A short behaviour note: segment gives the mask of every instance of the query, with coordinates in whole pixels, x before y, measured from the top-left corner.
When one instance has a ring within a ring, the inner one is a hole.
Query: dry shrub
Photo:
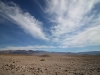
[[[40,61],[44,61],[46,60],[42,58]]]

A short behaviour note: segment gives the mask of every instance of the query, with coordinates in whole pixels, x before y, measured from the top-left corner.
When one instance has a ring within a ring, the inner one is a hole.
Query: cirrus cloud
[[[46,40],[48,40],[48,39],[44,32],[43,31],[42,26],[42,22],[41,22],[35,18],[35,17],[31,15],[27,12],[25,12],[19,7],[14,3],[13,2],[5,3],[1,1],[0,2],[0,15],[7,19],[13,23],[17,24],[18,25],[27,33],[31,35],[35,38]]]
[[[0,48],[0,50],[42,50],[55,49],[57,47],[52,46],[40,45],[41,46],[37,45],[33,45],[35,46],[30,45],[28,46],[9,46],[4,48]]]
[[[47,48],[60,48],[77,47],[95,46],[100,46],[100,13],[97,12],[100,12],[100,9],[96,8],[95,9],[96,5],[100,5],[100,0],[44,0],[46,1],[46,5],[45,8],[42,7],[38,0],[37,1],[35,0],[35,1],[40,7],[46,16],[47,21],[52,22],[50,23],[49,23],[51,28],[48,27],[48,31],[52,32],[50,33],[45,33],[43,30],[43,26],[42,28],[43,23],[38,20],[33,16],[29,13],[28,12],[24,12],[18,5],[12,2],[6,3],[0,1],[0,14],[1,16],[18,25],[27,33],[31,35],[35,38],[42,39],[47,41],[48,39],[50,43],[49,45],[51,46],[45,46],[47,45],[41,46],[36,46],[18,47],[6,47],[6,49],[24,49]]]
[[[66,0],[51,0],[49,1],[47,0],[47,6],[45,12],[48,14],[49,18],[50,16],[49,21],[53,23],[53,27],[51,28],[52,38],[53,42],[54,42],[58,45],[65,48],[66,47],[74,47],[93,46],[97,46],[99,45],[100,47],[100,37],[99,39],[100,35],[100,13],[96,13],[100,11],[100,10],[94,8],[98,4],[100,4],[100,0],[71,0],[72,1]]]

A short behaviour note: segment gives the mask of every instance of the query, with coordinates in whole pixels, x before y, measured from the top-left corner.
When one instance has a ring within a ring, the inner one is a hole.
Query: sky
[[[76,52],[95,51],[100,51],[100,0],[0,0],[0,50],[41,50],[45,51],[62,52]]]

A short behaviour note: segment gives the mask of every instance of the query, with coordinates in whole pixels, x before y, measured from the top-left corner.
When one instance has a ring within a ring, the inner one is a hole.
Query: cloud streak
[[[34,46],[18,47],[14,47],[10,46],[2,49],[12,49],[10,50],[23,49],[27,50],[30,49],[42,49],[61,48],[79,47],[96,46],[100,46],[100,13],[97,13],[100,11],[97,7],[97,9],[94,7],[98,4],[100,4],[100,0],[45,0],[46,2],[45,9],[44,6],[42,8],[42,4],[40,4],[38,0],[35,0],[35,1],[39,6],[46,16],[47,19],[49,19],[50,25],[51,28],[48,28],[48,31],[52,32],[50,33],[45,33],[43,30],[43,26],[42,28],[43,23],[38,20],[33,16],[27,12],[25,12],[16,4],[12,2],[6,3],[0,1],[0,14],[1,16],[18,25],[27,33],[31,35],[35,38],[41,39],[46,41],[49,40],[49,45],[53,45],[51,46],[45,46],[47,45],[39,46]]]
[[[0,2],[0,15],[7,19],[13,23],[17,24],[18,25],[27,33],[31,35],[35,38],[46,40],[48,40],[48,39],[44,32],[43,31],[42,26],[42,22],[41,22],[35,18],[35,17],[31,15],[27,12],[25,12],[19,7],[14,3],[13,2],[5,3],[1,1]]]
[[[100,35],[100,26],[95,27],[88,28],[85,30],[86,31],[80,32],[76,35],[70,36],[70,38],[67,38],[62,41],[62,45],[64,46],[68,45],[66,46],[73,47],[79,47],[92,46],[99,46],[100,44],[100,37],[99,39]]]
[[[50,16],[49,21],[53,23],[53,26],[51,30],[52,35],[52,39],[54,43],[55,41],[59,46],[64,47],[76,47],[80,46],[78,47],[85,46],[91,46],[100,45],[100,33],[99,35],[100,31],[100,14],[97,14],[98,10],[93,8],[95,7],[95,5],[99,3],[100,5],[100,0],[71,0],[72,1],[66,0],[50,0],[48,4],[48,2],[46,2],[48,6],[47,5],[45,12]]]
[[[13,46],[9,46],[4,48],[0,48],[0,50],[42,50],[55,49],[57,47],[52,46],[48,46],[44,45],[38,46],[40,45],[33,46],[29,45],[31,46],[17,46],[19,47]]]

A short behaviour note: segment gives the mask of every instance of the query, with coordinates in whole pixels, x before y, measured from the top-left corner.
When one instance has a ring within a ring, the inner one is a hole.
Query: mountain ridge
[[[76,52],[78,53],[70,52],[50,52],[46,51],[34,50],[9,50],[3,51],[4,50],[0,51],[0,54],[61,54],[74,55],[100,55],[100,51],[95,51],[81,52]]]

